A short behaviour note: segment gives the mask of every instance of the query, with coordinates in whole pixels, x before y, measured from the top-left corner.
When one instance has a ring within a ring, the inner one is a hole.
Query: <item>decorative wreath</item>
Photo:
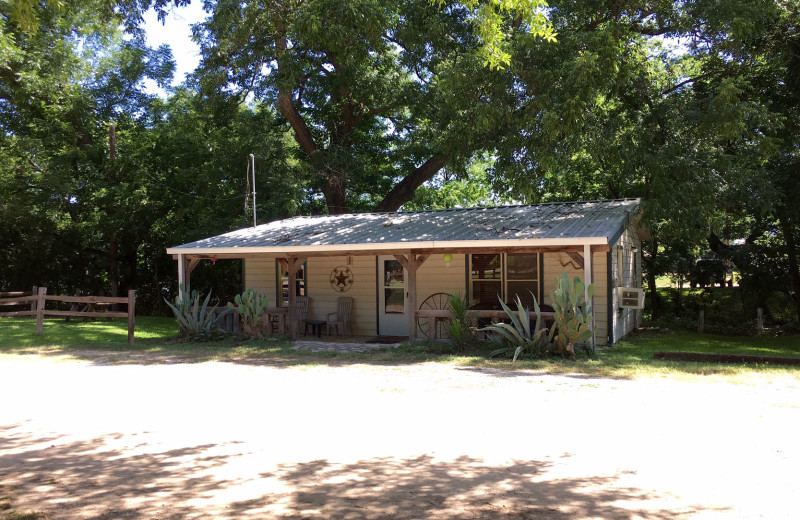
[[[330,280],[331,287],[338,292],[346,292],[351,288],[354,282],[353,274],[349,267],[341,265],[336,267],[331,271]]]

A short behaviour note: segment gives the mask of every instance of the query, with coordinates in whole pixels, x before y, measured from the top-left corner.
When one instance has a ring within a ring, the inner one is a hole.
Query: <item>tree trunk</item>
[[[651,302],[651,318],[656,320],[660,315],[660,302],[656,287],[656,273],[655,268],[658,246],[655,234],[654,232],[651,243],[652,250],[648,260],[643,260],[647,268],[648,291]]]

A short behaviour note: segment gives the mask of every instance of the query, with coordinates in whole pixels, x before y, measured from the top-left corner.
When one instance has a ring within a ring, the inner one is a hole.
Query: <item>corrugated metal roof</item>
[[[574,239],[576,244],[591,238],[593,243],[599,243],[602,238],[606,244],[630,223],[639,206],[640,199],[609,200],[573,202],[406,212],[353,214],[297,217],[243,229],[170,248],[166,251],[172,254],[242,249],[272,251],[323,248],[327,250],[336,246],[357,246],[379,245],[381,249],[390,244],[401,246],[424,243],[435,243],[441,247],[454,242],[477,242],[490,246],[496,241],[521,240],[530,246],[539,241],[565,242]]]

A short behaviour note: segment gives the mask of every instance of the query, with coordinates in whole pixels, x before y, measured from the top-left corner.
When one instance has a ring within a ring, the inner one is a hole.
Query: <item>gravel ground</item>
[[[89,361],[62,361],[33,357],[0,360],[0,487],[13,490],[13,506],[21,511],[39,511],[48,519],[309,518],[397,519],[736,518],[798,519],[800,397],[800,378],[788,376],[732,384],[716,379],[694,382],[667,379],[621,380],[474,369],[437,364],[382,367],[359,365],[285,368],[226,363],[107,365]]]

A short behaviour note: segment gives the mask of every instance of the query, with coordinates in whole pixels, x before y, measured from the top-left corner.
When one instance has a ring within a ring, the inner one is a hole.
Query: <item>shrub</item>
[[[219,319],[227,313],[227,309],[218,314],[214,313],[219,305],[214,305],[210,310],[208,305],[211,297],[211,290],[200,306],[201,295],[196,291],[191,291],[188,287],[184,290],[182,283],[179,287],[179,293],[172,304],[165,299],[165,301],[172,311],[178,323],[180,336],[192,340],[208,340],[223,333],[217,325]]]
[[[503,339],[507,345],[490,353],[490,357],[513,351],[513,361],[515,362],[522,352],[527,350],[537,359],[546,357],[553,335],[552,329],[549,335],[547,329],[541,327],[541,312],[535,297],[532,293],[536,320],[535,327],[531,329],[529,311],[523,305],[518,295],[516,301],[518,316],[500,299],[500,303],[510,320],[512,324],[502,323],[493,324],[478,330],[494,332]]]
[[[451,340],[459,353],[467,352],[477,344],[476,325],[476,319],[469,314],[469,302],[464,298],[457,294],[448,296],[449,309],[451,314],[450,319],[444,323],[445,332]]]

